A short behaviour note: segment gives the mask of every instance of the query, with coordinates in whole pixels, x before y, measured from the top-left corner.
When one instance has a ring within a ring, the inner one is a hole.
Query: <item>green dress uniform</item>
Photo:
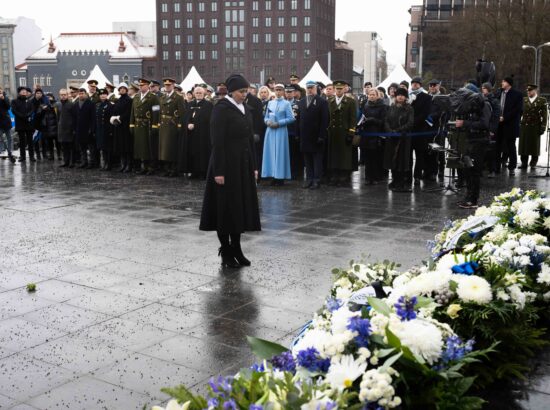
[[[153,155],[157,148],[152,146],[151,142],[155,139],[155,134],[158,135],[159,125],[160,104],[159,97],[148,91],[142,99],[141,93],[136,94],[133,99],[129,125],[131,131],[134,135],[134,158],[144,161],[150,161],[158,159]]]
[[[90,94],[90,99],[94,104],[98,104],[101,100],[100,99],[99,93],[98,91],[94,92],[96,93]]]
[[[545,98],[539,96],[531,103],[528,97],[524,97],[524,108],[521,122],[519,148],[519,155],[525,157],[532,156],[537,158],[540,154],[540,136],[546,131],[547,117],[547,102]],[[524,163],[522,164],[525,166],[528,164]]]
[[[159,145],[159,160],[169,162],[172,167],[177,161],[183,132],[183,122],[185,111],[185,104],[182,96],[173,91],[170,95],[165,94],[160,97],[160,105],[161,109],[160,114]]]
[[[354,99],[344,95],[339,105],[335,96],[329,99],[329,113],[328,142],[328,153],[327,168],[331,170],[333,179],[340,179],[341,181],[348,178],[353,168],[353,148],[352,143],[356,125],[356,103]]]

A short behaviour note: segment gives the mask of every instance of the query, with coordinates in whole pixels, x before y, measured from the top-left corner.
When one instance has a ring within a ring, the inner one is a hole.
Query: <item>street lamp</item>
[[[534,50],[535,54],[535,60],[534,79],[534,83],[538,85],[540,90],[541,85],[540,84],[541,69],[542,61],[542,51],[543,47],[550,46],[550,42],[546,42],[537,46],[526,45],[522,45],[522,49],[525,50],[530,49]]]

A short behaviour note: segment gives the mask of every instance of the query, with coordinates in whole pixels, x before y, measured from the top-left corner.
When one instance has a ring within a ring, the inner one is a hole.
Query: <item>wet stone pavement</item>
[[[183,383],[200,392],[210,375],[229,374],[254,362],[246,343],[246,334],[286,343],[322,304],[331,284],[331,268],[346,265],[350,259],[365,256],[372,260],[392,259],[408,267],[428,256],[424,243],[442,228],[445,219],[466,216],[469,212],[455,208],[456,197],[416,190],[413,194],[388,194],[385,185],[362,187],[359,173],[354,176],[354,189],[324,187],[318,191],[303,191],[297,181],[279,189],[260,185],[263,232],[243,236],[243,247],[254,265],[236,272],[220,270],[216,234],[197,231],[204,184],[196,181],[57,168],[58,163],[44,162],[11,165],[7,160],[0,160],[0,409],[137,409],[167,400],[159,388]],[[548,409],[550,401],[550,353],[541,356],[528,389],[519,392],[518,409]],[[526,173],[485,181],[482,202],[514,186],[550,191],[550,182],[546,179],[528,179]],[[492,408],[512,408],[513,399],[507,398]],[[24,287],[30,282],[37,284],[37,291],[30,295]]]

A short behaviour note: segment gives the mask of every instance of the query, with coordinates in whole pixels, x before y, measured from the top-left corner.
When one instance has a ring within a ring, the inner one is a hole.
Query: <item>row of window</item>
[[[237,38],[244,38],[244,26],[227,26],[225,32],[226,39]],[[260,44],[260,33],[252,33],[252,44]],[[264,43],[272,43],[273,36],[272,33],[264,33]],[[278,43],[284,43],[286,40],[285,33],[278,33],[276,38]],[[307,32],[303,34],[303,43],[311,43],[311,33]],[[290,43],[298,43],[298,33],[290,33]],[[218,34],[210,34],[210,44],[218,44]],[[174,44],[178,45],[182,43],[182,37],[179,33],[174,36]],[[166,35],[162,35],[162,44],[166,45],[170,44],[170,36],[165,34]],[[186,40],[186,44],[194,44],[195,37],[191,34],[188,34]],[[198,37],[198,44],[206,44],[206,35],[200,34]]]
[[[303,33],[303,43],[311,43],[311,34],[308,32]],[[256,44],[260,43],[260,35],[257,33],[252,33],[252,43]],[[272,33],[264,33],[264,43],[272,43]],[[277,33],[277,39],[278,43],[285,43],[285,33]],[[298,33],[290,33],[290,43],[297,43],[298,37]]]
[[[242,19],[239,12],[236,18],[231,18],[234,16],[226,16],[226,23],[237,22],[244,23],[244,15]],[[303,27],[311,27],[311,16],[305,16],[303,20]],[[280,16],[276,18],[278,27],[285,27],[285,17]],[[201,18],[197,20],[198,28],[202,29],[206,28],[206,19]],[[290,27],[298,27],[298,17],[294,16],[290,18]],[[272,27],[273,17],[265,17],[264,23],[264,27]],[[260,27],[260,17],[252,17],[252,27]],[[169,29],[169,19],[161,19],[161,25],[162,29]],[[214,18],[210,20],[210,28],[218,28],[218,19]],[[190,18],[185,20],[187,30],[193,28],[193,19]],[[182,23],[180,19],[174,19],[174,29],[180,29]]]
[[[204,50],[200,50],[197,54],[199,60],[206,60],[207,52]],[[178,50],[174,52],[174,60],[178,61],[182,60],[182,52]],[[212,50],[209,57],[213,60],[218,60],[218,50]],[[187,54],[187,60],[193,60],[195,55],[193,50],[188,50],[186,54]],[[162,58],[164,61],[169,60],[169,51],[163,51]]]
[[[218,34],[211,34],[210,37],[210,44],[218,44]],[[181,42],[182,37],[180,34],[174,35],[174,44],[178,45],[183,43]],[[202,34],[198,36],[198,44],[206,44],[206,35]],[[162,45],[169,45],[169,35],[162,35]],[[187,35],[187,44],[194,44],[194,36],[190,34],[191,35]]]
[[[266,60],[270,60],[274,58],[274,54],[279,59],[289,58],[290,59],[296,59],[298,56],[297,50],[293,49],[288,53],[283,49],[278,50],[264,50],[263,54],[260,50],[252,50],[252,60],[258,60],[262,58]],[[195,56],[198,56],[198,60],[206,60],[207,54],[207,50],[200,50],[197,54],[192,50],[186,51],[187,60],[193,60]],[[229,41],[226,45],[226,52],[230,53],[234,50],[244,50],[244,44],[232,44]],[[218,60],[219,56],[218,50],[212,50],[210,53],[210,60]],[[179,50],[174,52],[174,60],[178,61],[182,60],[183,53]],[[169,51],[162,51],[162,58],[165,62],[170,59],[170,55]],[[311,57],[311,52],[308,48],[303,51],[303,58],[307,58]]]
[[[285,27],[285,17],[281,16],[277,17],[277,27]],[[290,19],[290,23],[291,27],[298,27],[298,17],[292,16]],[[303,20],[303,26],[307,27],[311,26],[311,16],[305,16]],[[259,27],[260,23],[260,17],[252,17],[252,27]],[[265,17],[264,27],[272,27],[272,17]]]
[[[198,28],[202,29],[206,28],[206,20],[204,19],[199,19],[198,22]],[[168,29],[169,27],[169,21],[166,19],[162,19],[161,22],[162,29]],[[174,24],[174,29],[180,29],[181,27],[181,20],[179,19],[175,19],[173,20]],[[188,29],[192,29],[193,27],[193,19],[186,19],[186,28]],[[218,20],[216,19],[211,19],[211,28],[217,28],[218,26]]]
[[[285,4],[288,0],[265,0],[263,3],[263,8],[267,11],[273,10],[274,3],[276,2],[277,10],[285,10]],[[226,1],[224,4],[225,7],[244,7],[244,1],[234,2]],[[198,12],[206,12],[206,5],[204,1],[197,2],[197,8]],[[290,10],[297,10],[299,5],[299,0],[290,0]],[[176,1],[173,5],[173,10],[176,14],[182,11],[181,3]],[[212,1],[210,4],[210,12],[218,12],[218,5],[217,1]],[[193,12],[193,2],[185,2],[185,9],[187,13]],[[252,10],[256,11],[260,11],[260,1],[252,1]],[[161,13],[168,13],[169,10],[168,3],[161,3]],[[311,0],[303,0],[303,9],[308,10],[311,8]]]

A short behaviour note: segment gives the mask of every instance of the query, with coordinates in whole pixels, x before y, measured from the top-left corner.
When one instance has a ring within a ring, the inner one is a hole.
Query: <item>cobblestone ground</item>
[[[416,189],[413,194],[389,194],[384,185],[362,187],[360,175],[354,175],[354,189],[324,188],[318,191],[303,191],[297,181],[281,188],[259,186],[264,232],[244,237],[243,247],[254,265],[236,272],[220,270],[215,234],[197,231],[204,183],[193,181],[58,168],[57,163],[43,162],[12,165],[6,160],[0,160],[0,403],[0,408],[29,409],[133,409],[167,400],[159,388],[183,383],[198,390],[213,373],[230,373],[252,361],[244,336],[253,335],[287,344],[298,329],[322,303],[331,283],[331,267],[347,265],[348,260],[366,255],[372,260],[393,259],[408,267],[428,256],[424,243],[440,230],[445,220],[469,214],[456,208],[457,196],[423,192],[426,187]],[[550,355],[543,354],[527,387],[516,392],[504,386],[494,400],[492,408],[546,409],[550,407]],[[515,176],[483,181],[482,202],[513,186],[550,190],[549,179],[529,179],[525,171]],[[30,295],[24,288],[30,282],[37,284],[37,292]]]

